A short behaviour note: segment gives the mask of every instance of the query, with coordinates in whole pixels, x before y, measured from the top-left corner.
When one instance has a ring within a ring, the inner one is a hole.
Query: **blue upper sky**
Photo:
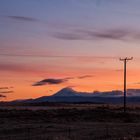
[[[136,55],[139,49],[135,47],[136,52],[131,52],[131,46],[136,46],[139,42],[140,30],[139,24],[140,25],[140,0],[74,0],[10,0],[0,0],[0,40],[1,42],[0,47],[1,53],[12,53],[11,49],[12,47],[13,53],[17,52],[18,54],[22,53],[26,54],[32,54],[31,49],[35,53],[39,53],[39,55],[44,52],[49,52],[50,54],[59,55],[68,54],[69,47],[71,42],[71,47],[73,51],[69,52],[77,55],[103,55],[107,54],[106,50],[109,49],[112,53],[112,55],[120,56],[130,54],[130,52]],[[121,52],[119,51],[122,46],[127,48],[127,51],[122,50]],[[111,47],[113,43],[115,47]],[[41,50],[38,52],[38,47]],[[117,48],[116,46],[121,46]],[[93,54],[91,52],[95,51]],[[100,50],[98,49],[103,48]]]
[[[134,60],[129,63],[129,88],[139,88],[140,70],[140,45],[139,47],[140,39],[140,0],[0,0],[0,78],[0,85],[14,87],[14,94],[7,96],[11,99],[20,98],[37,97],[46,94],[46,89],[50,95],[51,94],[67,86],[73,86],[80,91],[106,90],[115,89],[121,89],[123,80],[122,77],[122,73],[123,63],[119,62],[119,57],[133,56]],[[56,79],[64,79],[68,77],[73,77],[82,76],[84,75],[92,75],[90,79],[88,76],[83,80],[75,78],[57,86],[48,85],[43,88],[39,87],[32,87],[31,85],[37,81],[49,78]]]
[[[0,0],[0,48],[1,54],[22,55],[67,55],[72,56],[70,55],[104,56],[118,56],[132,55],[136,57],[139,57],[140,23],[140,0],[73,0]]]

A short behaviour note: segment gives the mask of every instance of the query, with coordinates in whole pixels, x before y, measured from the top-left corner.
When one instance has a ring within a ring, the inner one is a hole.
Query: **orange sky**
[[[1,100],[8,100],[32,98],[36,98],[41,96],[50,95],[65,87],[70,86],[76,90],[81,91],[89,91],[91,92],[95,90],[104,91],[120,89],[121,91],[123,88],[123,62],[118,61],[120,57],[134,57],[134,59],[128,63],[128,71],[127,88],[140,88],[140,59],[139,55],[140,49],[139,45],[140,43],[140,1],[136,0],[129,0],[125,1],[119,0],[101,0],[99,4],[96,0],[88,0],[84,1],[80,0],[65,0],[24,1],[14,0],[4,1],[0,1],[0,78],[0,96],[3,95],[8,96],[5,98],[1,98]],[[49,82],[44,85],[36,86],[31,86],[45,79],[51,79],[51,82]],[[66,78],[71,77],[70,80]],[[56,84],[53,82],[59,82]]]
[[[47,95],[51,95],[63,88],[69,86],[78,91],[84,91],[91,92],[95,90],[104,91],[120,89],[121,91],[123,88],[123,62],[119,61],[119,59],[115,58],[109,58],[87,57],[89,58],[84,57],[80,58],[68,57],[39,57],[38,59],[35,57],[8,56],[9,60],[8,62],[5,58],[5,65],[1,65],[1,70],[0,74],[1,78],[0,81],[1,87],[12,87],[13,93],[7,93],[7,98],[4,100],[22,99],[31,98],[35,98]],[[128,72],[127,70],[128,77],[128,88],[139,88],[139,80],[140,76],[139,72],[139,67],[132,69],[133,65],[138,63],[135,59],[128,63]],[[51,78],[56,79],[64,79],[68,77],[72,77],[69,80],[59,84],[48,84],[40,86],[31,86],[35,83],[42,80]],[[4,59],[5,56],[1,56],[1,60]],[[18,63],[14,60],[18,59]],[[6,65],[10,63],[10,66]],[[77,78],[81,76],[83,78]],[[11,63],[12,65],[14,67],[11,67]]]

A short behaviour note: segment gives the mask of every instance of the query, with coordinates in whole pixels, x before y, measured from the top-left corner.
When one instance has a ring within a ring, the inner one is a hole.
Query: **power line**
[[[127,82],[126,79],[127,81],[126,76],[126,71],[127,67],[126,66],[128,65],[126,65],[128,61],[133,59],[133,57],[129,58],[125,57],[127,58],[119,58],[121,59],[119,60],[124,62],[124,114],[126,111],[126,84]]]

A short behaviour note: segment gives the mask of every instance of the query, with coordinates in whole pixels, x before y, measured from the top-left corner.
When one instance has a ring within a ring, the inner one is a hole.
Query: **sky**
[[[134,57],[133,61],[129,61],[127,67],[128,68],[127,73],[128,76],[127,81],[127,88],[140,88],[140,58],[139,54],[140,50],[140,1],[138,0],[60,0],[0,0],[0,78],[0,100],[12,100],[19,99],[36,98],[42,96],[51,95],[65,87],[71,87],[76,90],[90,92],[97,90],[101,91],[116,90],[123,90],[123,62],[119,61],[119,58],[129,57],[133,56]]]

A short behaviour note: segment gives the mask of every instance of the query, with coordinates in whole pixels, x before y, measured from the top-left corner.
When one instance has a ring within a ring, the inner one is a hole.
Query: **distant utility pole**
[[[126,93],[127,95],[126,90],[126,68],[127,70],[126,65],[128,61],[133,59],[133,57],[129,58],[125,57],[127,58],[119,58],[121,59],[119,60],[124,62],[124,114],[126,111]]]

